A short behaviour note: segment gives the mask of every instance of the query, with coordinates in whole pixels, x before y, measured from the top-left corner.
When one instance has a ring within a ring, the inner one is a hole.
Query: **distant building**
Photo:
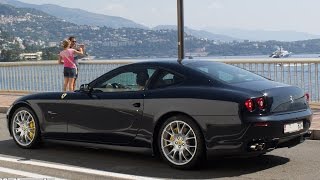
[[[23,53],[19,55],[21,60],[30,61],[38,61],[42,59],[42,52],[38,52],[34,53]]]
[[[48,42],[48,47],[54,47],[58,46],[58,42]]]

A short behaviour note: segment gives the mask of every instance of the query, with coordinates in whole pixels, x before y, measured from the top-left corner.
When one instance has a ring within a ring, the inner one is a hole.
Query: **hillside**
[[[198,38],[205,38],[211,40],[227,42],[236,41],[240,41],[241,39],[236,38],[225,35],[216,34],[203,30],[196,30],[186,27],[184,29],[185,33],[189,34],[190,35],[194,36]],[[177,28],[177,26],[171,25],[160,25],[153,28],[155,30],[167,29],[172,30],[176,30]]]
[[[111,16],[93,13],[84,10],[72,8],[69,8],[51,4],[37,5],[25,3],[15,0],[0,0],[0,3],[5,4],[11,5],[20,8],[33,8],[47,13],[48,14],[75,24],[80,25],[103,26],[114,28],[128,27],[131,28],[141,28],[143,29],[148,28],[144,26],[127,19],[121,17]]]
[[[41,50],[46,56],[42,58],[55,58],[54,55],[58,54],[60,42],[67,37],[72,35],[77,37],[77,42],[85,44],[87,53],[100,58],[150,58],[177,57],[177,31],[172,28],[166,29],[159,28],[154,30],[134,28],[115,28],[80,25],[68,22],[35,9],[25,8],[18,8],[8,5],[0,4],[0,31],[10,34],[11,40],[1,42],[0,47],[2,61],[17,60],[17,59],[6,52],[10,52],[18,56],[18,52],[33,52]],[[187,32],[185,35],[185,54],[191,56],[217,56],[240,55],[269,55],[280,46],[289,51],[298,54],[305,53],[314,54],[320,52],[320,39],[290,42],[270,41],[261,42],[261,41],[239,41],[224,42],[207,38],[200,38],[196,37],[195,33]],[[3,52],[7,53],[4,57],[9,57],[9,59],[3,57]]]
[[[12,6],[0,4],[0,10],[1,14],[0,21],[0,29],[22,39],[24,46],[34,46],[33,50],[53,46],[59,46],[60,42],[67,37],[72,35],[77,37],[79,43],[85,43],[88,53],[98,57],[109,58],[122,58],[126,57],[130,58],[135,57],[171,57],[177,55],[176,44],[177,40],[176,36],[177,32],[172,30],[161,30],[157,31],[133,28],[122,28],[116,29],[105,27],[96,27],[85,25],[77,25],[73,23],[70,23],[34,9],[24,8],[16,8]]]
[[[23,37],[27,41],[40,40],[48,42],[51,41],[55,41],[59,39],[63,39],[67,33],[78,28],[77,25],[70,23],[49,15],[43,12],[34,9],[22,8],[16,8],[12,6],[0,4],[0,11],[2,16],[0,18],[0,28],[19,37]]]
[[[303,32],[289,31],[281,31],[261,30],[247,30],[243,29],[227,28],[223,28],[207,27],[203,29],[209,32],[213,33],[232,36],[241,39],[253,41],[267,41],[271,40],[280,41],[290,41],[290,42],[294,41],[298,41],[312,39],[316,39],[320,38],[320,35],[317,35]]]

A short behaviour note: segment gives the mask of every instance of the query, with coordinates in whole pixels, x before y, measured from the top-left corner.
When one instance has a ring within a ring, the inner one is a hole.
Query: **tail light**
[[[309,103],[309,99],[310,97],[308,93],[306,93],[305,96],[306,102]]]
[[[261,110],[265,109],[265,102],[264,98],[260,97],[261,98],[257,98],[256,101],[259,109]]]
[[[254,108],[254,104],[252,99],[249,99],[245,101],[245,106],[249,112],[252,112]]]
[[[245,101],[245,105],[246,109],[250,112],[253,112],[257,107],[260,110],[264,110],[266,107],[266,102],[264,97],[261,97],[257,98],[248,99]]]

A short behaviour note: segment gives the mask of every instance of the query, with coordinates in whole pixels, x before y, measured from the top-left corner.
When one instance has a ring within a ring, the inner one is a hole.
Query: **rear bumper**
[[[208,156],[234,155],[247,156],[254,156],[258,154],[262,154],[266,152],[272,151],[273,149],[287,147],[292,147],[302,143],[305,139],[311,135],[309,129],[311,125],[312,117],[312,113],[310,109],[307,110],[285,114],[280,114],[262,117],[251,117],[244,120],[246,123],[241,124],[241,129],[237,132],[231,133],[233,134],[216,137],[207,137],[205,136],[207,148],[207,152]],[[303,122],[303,129],[295,132],[289,133],[284,133],[284,124],[296,123],[294,122]],[[269,126],[265,127],[258,127],[254,124],[258,122],[267,122]],[[206,129],[209,131],[211,129]]]
[[[207,156],[209,157],[224,156],[235,156],[248,157],[255,156],[266,153],[278,148],[283,148],[285,147],[290,148],[295,146],[304,142],[306,138],[310,137],[310,131],[307,131],[302,133],[284,138],[263,139],[255,140],[249,140],[245,142],[241,143],[240,142],[238,147],[227,148],[215,149],[207,149]],[[255,150],[251,149],[252,145],[257,145],[261,147],[263,144],[263,149],[256,148]]]

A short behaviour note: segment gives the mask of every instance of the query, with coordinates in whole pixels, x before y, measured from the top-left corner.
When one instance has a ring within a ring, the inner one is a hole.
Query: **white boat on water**
[[[281,47],[279,48],[270,55],[269,57],[276,58],[284,58],[288,57],[293,53],[285,50],[284,51],[282,47]]]

